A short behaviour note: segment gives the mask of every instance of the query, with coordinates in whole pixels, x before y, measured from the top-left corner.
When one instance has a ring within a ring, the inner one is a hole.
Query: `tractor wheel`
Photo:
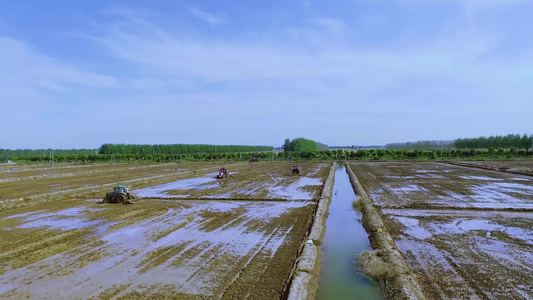
[[[116,197],[116,202],[119,203],[124,203],[126,200],[126,195],[122,194],[118,194]]]
[[[112,203],[113,201],[113,193],[107,193],[104,199],[104,203]]]

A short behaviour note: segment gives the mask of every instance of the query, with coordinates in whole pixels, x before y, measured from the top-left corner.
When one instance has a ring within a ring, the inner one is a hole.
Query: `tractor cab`
[[[129,191],[129,186],[125,185],[119,185],[114,187],[114,191],[115,195],[118,194],[127,194]]]

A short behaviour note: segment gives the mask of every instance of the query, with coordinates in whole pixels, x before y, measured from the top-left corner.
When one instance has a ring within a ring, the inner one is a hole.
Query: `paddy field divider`
[[[355,201],[358,201],[357,206],[361,208],[363,226],[368,233],[371,246],[375,250],[364,252],[358,257],[358,262],[367,275],[378,281],[387,298],[387,299],[404,300],[416,299],[421,300],[425,300],[426,298],[419,285],[413,272],[407,264],[405,260],[388,231],[381,218],[381,214],[378,208],[374,206],[372,198],[366,192],[348,163],[346,163],[346,170],[349,176],[352,186],[355,191],[357,197]]]
[[[289,281],[290,288],[287,297],[288,300],[313,300],[318,289],[318,281],[320,272],[321,260],[321,251],[320,247],[325,231],[325,226],[332,195],[333,186],[335,178],[335,172],[337,168],[337,163],[333,162],[329,173],[324,185],[318,202],[316,211],[309,235],[302,246],[299,257],[292,272],[291,278]]]

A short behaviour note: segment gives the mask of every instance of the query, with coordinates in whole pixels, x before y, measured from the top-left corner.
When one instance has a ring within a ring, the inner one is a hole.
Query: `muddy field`
[[[471,166],[491,170],[507,172],[523,174],[529,175],[533,175],[533,160],[508,160],[504,161],[464,161],[452,162],[455,164],[466,166]]]
[[[379,163],[356,163],[352,164],[353,169],[361,183],[377,205],[384,208],[400,207],[409,208],[448,208],[452,207],[463,208],[498,209],[533,209],[533,177],[478,169],[438,163],[420,162],[401,162]]]
[[[291,176],[289,163],[241,163],[227,166],[230,171],[230,178],[217,181],[214,177],[219,164],[182,164],[151,166],[111,165],[90,167],[40,168],[33,166],[27,169],[19,166],[1,169],[5,175],[0,183],[12,187],[3,199],[18,198],[17,189],[24,190],[24,196],[34,200],[23,206],[4,208],[0,215],[0,298],[28,298],[72,299],[77,298],[110,299],[152,298],[157,299],[280,299],[285,291],[295,262],[312,223],[317,199],[331,164],[302,164],[303,176]],[[78,192],[78,197],[51,197],[48,201],[39,203],[39,195],[53,192],[49,184],[63,184],[68,190],[80,186],[119,183],[124,170],[132,170],[125,178],[141,179],[145,177],[162,176],[153,181],[139,181],[137,192],[156,193],[170,199],[152,199],[147,195],[135,205],[100,204],[95,197],[97,191]],[[30,182],[40,182],[33,188],[23,189]],[[221,200],[232,197],[237,200]]]
[[[533,188],[532,177],[435,163],[411,163],[352,163],[352,168],[368,193],[382,210],[383,221],[416,277],[428,299],[533,299],[531,284],[533,280]],[[524,212],[513,212],[512,209]]]
[[[0,168],[0,208],[6,207],[10,204],[22,201],[27,202],[33,202],[37,196],[42,200],[45,196],[52,195],[51,199],[56,199],[63,193],[68,197],[78,196],[81,192],[85,194],[91,191],[101,194],[105,190],[111,188],[114,184],[121,183],[131,184],[133,187],[150,185],[155,182],[191,177],[191,173],[213,170],[219,168],[219,164],[203,164],[193,163],[175,164],[107,164],[85,165],[58,165],[54,166],[44,165],[8,165]]]
[[[176,198],[207,198],[240,199],[291,200],[317,200],[329,171],[330,163],[312,163],[302,164],[302,172],[300,176],[291,174],[291,167],[286,163],[265,163],[263,164],[243,164],[230,166],[228,178],[220,179],[215,178],[218,172],[199,172],[193,177],[168,183],[141,189],[133,190],[139,197]]]

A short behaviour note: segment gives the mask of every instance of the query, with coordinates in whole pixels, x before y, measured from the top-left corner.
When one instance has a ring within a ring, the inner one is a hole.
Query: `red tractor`
[[[228,170],[226,169],[228,168],[221,168],[219,171],[218,175],[217,176],[218,179],[225,178],[227,178],[229,174]]]
[[[300,175],[300,174],[302,171],[300,166],[293,166],[292,169],[292,175]]]

